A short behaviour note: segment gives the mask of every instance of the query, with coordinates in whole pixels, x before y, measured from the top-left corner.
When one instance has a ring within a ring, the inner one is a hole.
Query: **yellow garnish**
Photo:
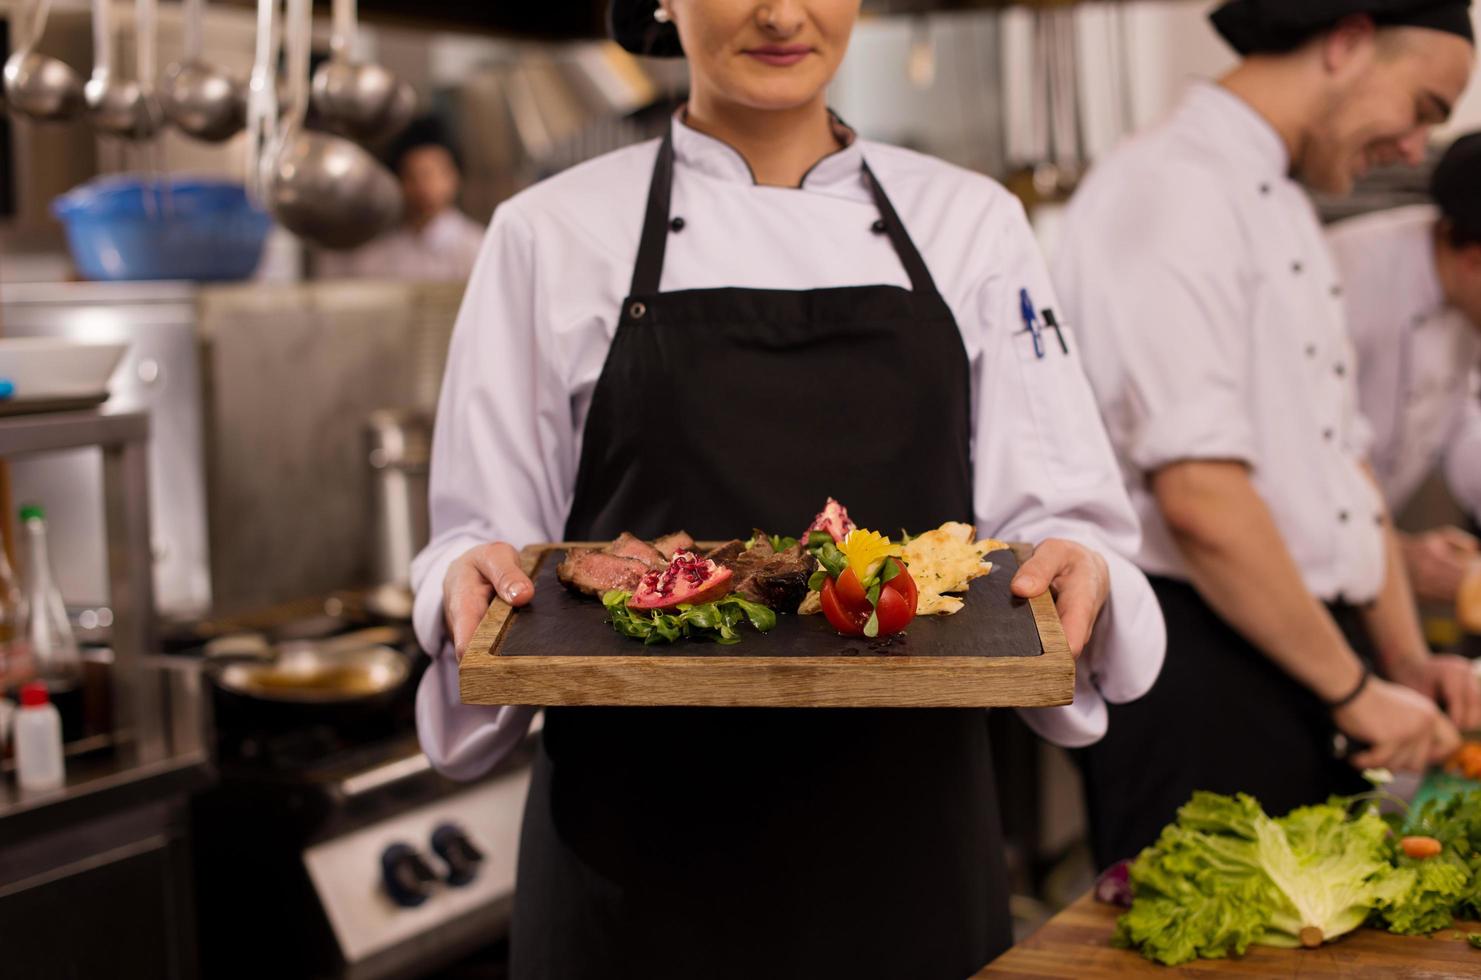
[[[886,557],[899,557],[902,552],[902,546],[891,542],[888,538],[874,531],[856,529],[849,532],[839,549],[848,560],[848,564],[862,582],[875,572]]]

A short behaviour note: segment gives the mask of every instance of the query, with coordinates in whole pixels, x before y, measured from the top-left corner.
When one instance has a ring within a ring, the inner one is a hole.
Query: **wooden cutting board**
[[[993,553],[994,572],[972,583],[963,610],[948,617],[918,617],[901,636],[878,640],[840,637],[821,616],[778,615],[777,627],[765,635],[744,626],[742,642],[729,646],[690,641],[649,647],[613,631],[600,601],[571,593],[557,582],[555,568],[571,543],[527,547],[520,557],[536,586],[535,600],[516,611],[496,598],[460,664],[460,697],[469,704],[806,707],[1037,707],[1068,704],[1073,700],[1074,664],[1049,594],[1025,600],[1012,596],[1008,585],[1028,545]]]
[[[974,976],[973,980],[999,980],[1003,978],[1073,978],[1077,980],[1107,980],[1129,976],[1159,977],[1334,978],[1357,980],[1481,977],[1481,951],[1466,943],[1467,926],[1441,932],[1432,937],[1397,936],[1380,930],[1360,929],[1313,950],[1252,946],[1243,958],[1198,961],[1171,968],[1149,961],[1136,952],[1110,946],[1116,920],[1122,909],[1095,902],[1088,893],[1051,919],[1048,923]],[[1481,932],[1481,925],[1468,930]]]

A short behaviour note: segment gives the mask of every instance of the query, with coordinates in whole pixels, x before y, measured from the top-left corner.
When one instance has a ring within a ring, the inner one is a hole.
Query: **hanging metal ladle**
[[[357,0],[333,0],[333,24],[330,59],[319,67],[312,80],[312,104],[328,129],[370,146],[389,140],[401,132],[414,116],[417,106],[417,95],[413,87],[379,64],[352,62],[352,52],[358,31]]]
[[[305,130],[304,120],[307,113],[311,18],[311,0],[288,0],[286,29],[289,108],[277,125],[272,64],[275,59],[272,42],[263,43],[264,30],[270,37],[276,0],[259,0],[258,66],[254,68],[249,116],[249,143],[261,150],[260,165],[254,164],[258,190],[273,216],[292,232],[320,246],[342,249],[360,246],[391,226],[401,214],[402,198],[400,185],[384,166],[360,146],[342,137]]]
[[[238,79],[204,61],[201,56],[204,0],[184,0],[184,52],[182,60],[168,67],[161,93],[161,101],[165,115],[175,126],[188,135],[209,142],[221,142],[241,131],[246,121],[246,89]]]
[[[136,45],[136,80],[118,78],[112,67],[113,38],[111,0],[93,0],[94,68],[85,88],[90,120],[100,132],[125,139],[144,141],[156,135],[163,122],[162,110],[153,94],[154,80],[157,0],[137,0],[134,25]]]
[[[11,110],[37,120],[56,121],[71,119],[81,114],[85,107],[82,80],[75,70],[58,59],[34,51],[44,31],[50,8],[50,0],[32,0],[29,18],[22,17],[22,23],[29,19],[21,44],[5,62],[1,74],[7,104]]]

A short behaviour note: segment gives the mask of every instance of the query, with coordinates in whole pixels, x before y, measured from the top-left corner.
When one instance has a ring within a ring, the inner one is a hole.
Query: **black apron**
[[[1093,855],[1098,869],[1132,856],[1153,842],[1195,790],[1253,795],[1271,815],[1370,788],[1352,766],[1334,756],[1334,724],[1325,705],[1217,615],[1188,582],[1148,575],[1162,609],[1167,627],[1167,653],[1161,673],[1150,692],[1136,702],[1109,706],[1109,731],[1101,741],[1077,753],[1085,782]],[[1351,646],[1371,662],[1371,648],[1356,607],[1335,603],[1328,607]]]
[[[1010,945],[999,829],[984,711],[976,710],[549,708],[524,820],[511,947],[513,978],[865,978],[962,980]],[[912,282],[912,290],[883,285],[798,291],[727,288],[658,292],[666,239],[683,227],[668,214],[674,150],[666,137],[658,154],[632,286],[590,408],[566,538],[603,540],[628,530],[648,539],[682,528],[700,540],[746,536],[753,525],[796,536],[830,494],[846,503],[858,520],[887,531],[971,520],[969,362],[953,317],[881,188],[864,167],[882,223]]]

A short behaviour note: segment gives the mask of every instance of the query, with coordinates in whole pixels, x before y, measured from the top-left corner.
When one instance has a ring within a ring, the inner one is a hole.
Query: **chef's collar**
[[[1241,98],[1221,85],[1211,82],[1197,82],[1191,89],[1184,109],[1200,121],[1211,142],[1222,148],[1225,156],[1240,167],[1249,169],[1251,178],[1257,181],[1287,178],[1290,165],[1289,152],[1283,139],[1267,119]]]
[[[672,139],[676,162],[715,179],[755,184],[756,179],[748,163],[739,151],[724,141],[693,128],[686,122],[686,107],[679,107],[672,120]],[[800,187],[805,190],[869,200],[869,193],[862,180],[863,150],[856,133],[830,111],[830,121],[842,146],[821,158],[804,174]]]

